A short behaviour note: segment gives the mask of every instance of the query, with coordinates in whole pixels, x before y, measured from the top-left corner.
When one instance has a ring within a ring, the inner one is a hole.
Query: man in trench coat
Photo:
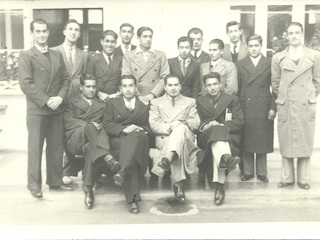
[[[275,55],[272,60],[272,86],[273,90],[277,96],[276,100],[278,116],[278,131],[280,148],[280,152],[282,156],[281,181],[277,187],[286,187],[293,184],[295,180],[295,175],[293,159],[297,157],[297,176],[298,186],[303,189],[310,189],[310,175],[309,171],[310,163],[310,157],[312,153],[314,140],[316,110],[317,104],[317,97],[320,91],[320,53],[316,51],[309,49],[302,45],[303,31],[303,27],[300,23],[292,22],[287,29],[287,34],[290,46],[283,51]]]

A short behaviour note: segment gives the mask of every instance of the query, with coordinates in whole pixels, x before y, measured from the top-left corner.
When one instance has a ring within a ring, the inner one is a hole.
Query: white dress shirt
[[[261,58],[261,53],[258,57],[254,58],[250,56],[250,58],[255,67],[257,66]]]

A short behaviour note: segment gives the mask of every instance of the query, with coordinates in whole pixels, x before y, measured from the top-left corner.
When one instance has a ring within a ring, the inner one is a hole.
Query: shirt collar
[[[177,94],[179,95],[174,98],[170,96],[166,93],[167,96],[170,101],[173,99],[175,99],[175,101],[177,101],[180,95],[181,94]]]
[[[189,56],[186,60],[185,58],[186,62],[186,63],[190,63],[191,61],[190,57]],[[179,62],[183,61],[183,60],[179,55],[178,58]]]
[[[200,49],[197,53],[197,58],[199,58],[199,57],[202,53],[202,49]],[[193,50],[191,50],[192,57],[193,56],[194,56],[195,51]]]
[[[125,49],[126,51],[126,45],[125,45],[121,43],[120,48],[121,46],[122,51],[124,52]],[[128,51],[130,51],[132,46],[132,44],[129,44],[128,47]]]
[[[44,47],[41,47],[35,44],[34,46],[42,53],[44,53],[48,52],[48,46]]]
[[[71,47],[72,51],[74,51],[76,46],[69,46],[69,45],[65,43],[63,44],[65,51],[68,51]]]
[[[221,58],[220,58],[216,61],[211,60],[210,62],[213,67],[215,67],[221,62]]]
[[[103,50],[102,53],[106,60],[109,61],[108,58],[108,56]],[[113,60],[114,54],[114,52],[111,56],[110,54],[111,60]]]
[[[239,42],[235,44],[231,42],[230,43],[230,49],[233,49],[235,45],[238,47],[236,47],[238,51],[241,44],[241,41],[239,41]]]
[[[83,94],[81,94],[82,98],[91,105],[93,100],[94,99],[88,99],[83,96]]]
[[[134,103],[135,106],[136,98],[137,97],[133,97],[133,98],[129,100],[124,97],[123,98],[125,102],[130,102]]]
[[[135,54],[136,52],[136,54],[141,53],[143,54],[144,53],[140,47],[140,46],[139,44],[136,48]],[[156,55],[156,54],[155,50],[151,47],[150,49],[145,52],[151,52]]]
[[[258,57],[254,58],[250,56],[251,61],[253,62],[255,66],[257,65],[261,58],[261,53]]]

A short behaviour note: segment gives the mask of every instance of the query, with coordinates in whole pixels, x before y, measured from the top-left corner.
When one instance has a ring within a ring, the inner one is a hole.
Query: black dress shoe
[[[113,172],[115,172],[119,171],[121,167],[120,163],[113,158],[109,159],[104,159],[107,164],[108,168]]]
[[[60,191],[73,191],[72,187],[67,185],[62,185],[58,186],[49,186],[50,191],[51,190]]]
[[[124,172],[120,170],[118,173],[113,176],[113,178],[115,182],[116,185],[121,186],[122,186],[122,185],[124,182]]]
[[[257,176],[257,177],[260,181],[265,182],[269,182],[268,178],[266,176],[258,175]]]
[[[253,178],[253,175],[242,175],[241,178],[242,181],[248,181]]]
[[[279,188],[282,188],[290,186],[294,184],[294,182],[290,183],[288,183],[280,182],[278,185]]]
[[[298,181],[298,185],[301,189],[308,190],[310,189],[310,185],[307,183],[302,184],[304,183],[299,183]]]
[[[84,202],[86,207],[88,208],[86,209],[91,209],[93,207],[94,201],[94,196],[93,192],[92,187],[85,186],[84,189],[85,194],[85,198]]]
[[[174,185],[173,188],[176,199],[180,202],[185,202],[186,200],[184,191],[183,186],[179,185]]]
[[[139,207],[137,203],[138,202],[133,202],[130,206],[129,211],[130,213],[137,214],[139,213]]]
[[[229,172],[235,169],[236,165],[240,163],[240,158],[236,156],[237,157],[233,157],[233,156],[229,154],[225,154],[221,156],[221,159],[219,164],[219,168],[222,170],[228,170],[228,172]]]
[[[31,195],[36,198],[42,198],[43,196],[42,191],[40,190],[30,190]]]
[[[168,159],[169,158],[162,158],[162,159],[158,164],[158,166],[164,170],[164,171],[168,171],[170,168],[170,163]]]
[[[215,196],[214,201],[215,205],[217,205],[218,206],[223,204],[225,196],[224,185],[222,184],[220,184],[216,187],[215,192]]]

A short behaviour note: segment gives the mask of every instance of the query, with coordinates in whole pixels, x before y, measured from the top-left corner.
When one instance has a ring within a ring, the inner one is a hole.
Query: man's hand
[[[154,95],[150,93],[151,94],[148,94],[144,96],[139,96],[139,98],[144,104],[148,105],[150,101],[154,98],[156,97]]]
[[[109,100],[110,99],[118,98],[121,94],[121,92],[119,91],[113,94],[110,94],[109,96]]]
[[[105,101],[109,99],[109,95],[106,93],[102,92],[98,92],[97,95],[99,99],[105,102],[107,102]]]
[[[53,96],[55,97],[50,97],[48,101],[47,100],[47,105],[50,109],[54,111],[57,110],[61,103],[62,103],[63,99],[59,96]]]
[[[101,128],[101,126],[96,122],[91,122],[99,131]]]
[[[135,131],[139,132],[140,131],[144,131],[144,130],[143,128],[138,126],[134,124],[132,124],[128,126],[124,129],[123,130],[124,133],[128,134]]]
[[[275,119],[276,115],[276,111],[272,109],[270,109],[268,113],[268,120],[270,120],[271,121]]]

